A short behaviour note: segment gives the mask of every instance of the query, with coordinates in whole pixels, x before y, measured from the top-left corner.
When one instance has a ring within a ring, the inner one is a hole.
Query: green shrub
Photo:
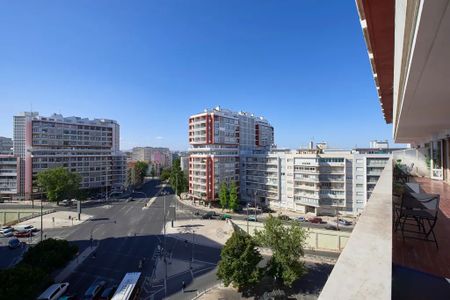
[[[72,259],[73,259],[79,248],[75,245],[70,245],[68,241],[64,240],[47,239],[30,248],[25,254],[21,263],[42,269],[48,273],[50,273],[58,269],[63,267]]]
[[[43,289],[52,283],[49,275],[43,270],[39,268],[35,268],[28,265],[21,264],[13,268],[4,270],[0,270],[0,300],[12,300],[35,299]]]

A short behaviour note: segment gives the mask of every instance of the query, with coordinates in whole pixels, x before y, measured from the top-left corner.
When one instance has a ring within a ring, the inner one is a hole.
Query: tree
[[[238,230],[233,232],[232,236],[228,239],[221,252],[221,259],[218,266],[217,277],[222,280],[225,286],[229,286],[231,284],[240,290],[250,287],[258,282],[261,277],[261,271],[257,266],[262,257],[256,247],[257,245],[251,236],[247,235],[241,231]]]
[[[152,178],[155,177],[156,174],[155,167],[153,164],[151,167],[151,174]]]
[[[136,180],[137,184],[142,184],[147,173],[148,168],[148,164],[146,162],[142,161],[137,161],[134,167],[135,171]]]
[[[79,174],[70,172],[66,169],[62,167],[57,167],[42,171],[37,174],[37,182],[39,187],[43,189],[46,194],[49,201],[54,201],[59,202],[65,198],[69,198],[76,197],[79,192],[81,177]]]
[[[169,179],[171,175],[171,170],[169,169],[163,169],[160,176],[161,181],[164,181]]]
[[[180,159],[175,159],[173,162],[171,171],[170,176],[170,183],[175,190],[178,196],[179,195],[188,190],[188,181],[185,174],[184,173],[181,169],[180,163]]]
[[[307,234],[305,230],[297,223],[288,226],[284,226],[281,220],[270,215],[269,216],[264,225],[264,229],[261,231],[255,231],[255,239],[259,245],[270,248],[273,254],[266,270],[268,274],[278,279],[280,279],[283,284],[291,287],[293,282],[302,276],[305,272],[305,268],[304,264],[300,259],[304,254],[304,247]]]
[[[219,196],[219,201],[222,208],[222,210],[223,210],[228,207],[228,203],[229,203],[228,199],[229,195],[228,194],[228,190],[227,186],[225,182],[223,182],[220,187]]]
[[[238,205],[238,196],[236,183],[233,180],[230,185],[229,197],[229,201],[228,205],[229,209],[233,210],[234,211],[237,209]]]

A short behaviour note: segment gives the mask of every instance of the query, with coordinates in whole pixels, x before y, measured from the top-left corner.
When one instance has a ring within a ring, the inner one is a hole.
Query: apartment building
[[[350,150],[322,149],[310,149],[291,150],[273,149],[267,153],[243,156],[241,167],[243,171],[241,178],[241,199],[248,202],[254,201],[258,204],[267,205],[277,208],[285,209],[301,213],[311,213],[319,215],[335,215],[337,211],[342,214],[350,214],[354,215],[362,212],[385,165],[391,155],[392,149],[381,149],[363,148]]]
[[[19,157],[9,154],[0,154],[0,199],[4,200],[5,199],[11,199],[16,197],[18,189],[18,184],[19,162]]]
[[[37,173],[49,168],[62,166],[73,172],[80,174],[82,178],[81,188],[86,189],[110,190],[123,188],[126,170],[125,157],[120,151],[120,126],[116,121],[104,119],[91,119],[76,117],[64,117],[58,113],[48,117],[41,116],[36,112],[25,112],[14,117],[14,153],[19,159],[19,186],[18,193],[20,197],[25,198],[31,197],[38,192],[35,182]]]
[[[233,181],[239,184],[240,178],[240,157],[260,151],[268,151],[274,142],[274,135],[273,128],[266,119],[244,112],[235,112],[217,107],[213,109],[208,109],[201,113],[189,117],[189,142],[191,147],[189,151],[189,193],[192,198],[208,202],[216,200],[221,183],[224,182],[228,184]]]
[[[0,136],[0,155],[3,154],[12,154],[13,142],[11,138],[3,137]]]
[[[155,147],[136,147],[132,149],[131,159],[135,161],[144,161],[154,166],[157,173],[162,168],[167,168],[172,166],[172,155],[171,151],[167,148]]]

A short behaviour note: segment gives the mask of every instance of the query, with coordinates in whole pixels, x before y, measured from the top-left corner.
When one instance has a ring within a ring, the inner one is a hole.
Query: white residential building
[[[252,114],[241,112],[235,112],[217,107],[189,117],[189,142],[191,146],[189,153],[189,193],[192,198],[208,202],[216,200],[221,183],[224,182],[228,184],[233,181],[239,184],[240,178],[240,155],[248,155],[258,151],[267,151],[274,144],[274,137],[273,128],[268,121],[261,117],[257,117]]]
[[[120,126],[116,121],[103,119],[90,120],[86,118],[72,117],[64,117],[58,113],[46,118],[35,112],[26,112],[14,117],[14,153],[19,159],[19,186],[18,193],[20,197],[29,198],[38,192],[35,182],[37,173],[49,168],[61,166],[66,168],[70,171],[80,174],[82,178],[81,188],[105,190],[119,189],[123,186],[126,172],[125,157],[120,151]]]

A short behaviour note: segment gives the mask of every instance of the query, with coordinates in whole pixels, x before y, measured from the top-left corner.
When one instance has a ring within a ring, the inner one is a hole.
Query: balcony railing
[[[321,293],[319,300],[338,299],[391,299],[392,265],[392,160],[390,159],[387,163],[371,196],[354,229],[346,246],[340,256]]]

